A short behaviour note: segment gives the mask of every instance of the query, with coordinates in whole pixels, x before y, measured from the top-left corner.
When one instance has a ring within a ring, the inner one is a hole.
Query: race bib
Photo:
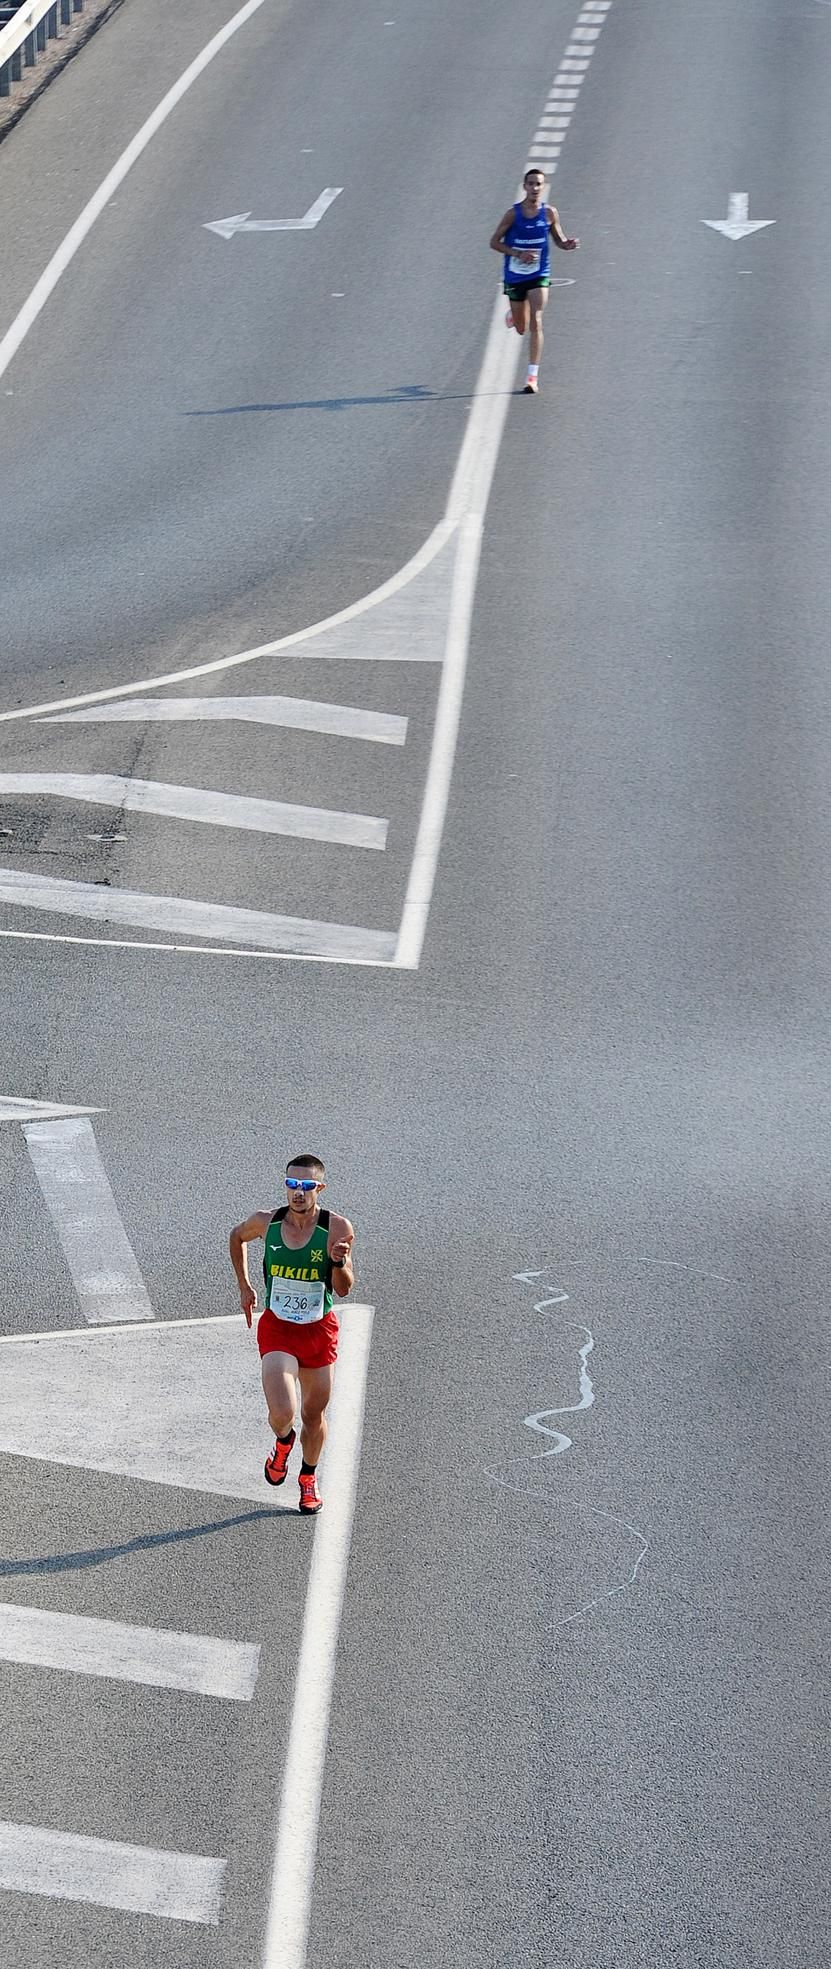
[[[310,1283],[287,1280],[278,1276],[273,1276],[268,1306],[278,1318],[297,1324],[311,1323],[320,1320],[324,1314],[324,1281]]]
[[[540,269],[542,253],[542,249],[529,249],[530,257],[526,260],[510,255],[508,262],[508,272],[518,279],[529,279]]]

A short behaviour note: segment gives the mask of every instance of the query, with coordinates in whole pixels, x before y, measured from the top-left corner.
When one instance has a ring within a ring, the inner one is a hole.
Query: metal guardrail
[[[59,39],[61,27],[68,27],[75,16],[83,12],[84,0],[24,0],[24,4],[12,8],[0,1],[0,99],[9,97],[14,84],[21,81],[24,69],[31,69],[36,65],[39,55],[46,51],[48,41]]]

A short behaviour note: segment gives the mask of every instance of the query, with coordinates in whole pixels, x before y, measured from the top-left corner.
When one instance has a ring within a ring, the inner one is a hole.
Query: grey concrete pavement
[[[814,198],[829,141],[819,107],[831,16],[762,6],[688,16],[614,11],[568,140],[555,196],[583,241],[575,288],[551,300],[541,399],[513,406],[489,509],[457,766],[423,964],[415,975],[38,945],[4,946],[7,1053],[16,1092],[101,1103],[95,1134],[153,1302],[160,1314],[233,1309],[224,1227],[275,1193],[285,1150],[320,1147],[331,1169],[331,1201],[354,1217],[360,1296],[377,1304],[362,1474],[327,1771],[308,1968],[542,1965],[825,1969],[830,1936],[824,1767],[828,1722],[827,1114],[827,469],[825,216]],[[226,1788],[216,1835],[234,1839],[227,1929],[196,1935],[120,1917],[10,1899],[12,1946],[72,1962],[249,1964],[263,1925],[270,1853],[256,1807],[273,1814],[291,1632],[303,1609],[303,1550],[295,1523],[284,1575],[254,1522],[86,1569],[85,1611],[126,1605],[128,1618],[232,1604],[269,1665],[262,1701],[219,1744]],[[13,1562],[195,1526],[227,1514],[139,1487],[36,1470],[30,1496],[15,1465],[7,1492]],[[24,1295],[41,1248],[21,1145],[5,1149],[5,1243],[17,1252],[8,1328],[50,1325]],[[36,1688],[16,1677],[21,1700],[8,1812],[44,1811]],[[736,248],[701,226],[740,188],[776,227]],[[83,1762],[84,1701],[74,1694],[65,1748],[88,1822],[99,1755]],[[212,1765],[204,1723],[193,1727],[196,1795],[180,1844],[205,1824]],[[141,1760],[132,1811],[155,1824],[163,1780]],[[773,150],[761,106],[780,102],[783,81],[800,109]],[[549,1440],[527,1418],[572,1436],[566,1453],[535,1461]],[[61,1291],[60,1257],[46,1244],[43,1287]],[[39,1527],[62,1493],[67,1503],[51,1543]],[[594,1398],[577,1413],[581,1353]]]

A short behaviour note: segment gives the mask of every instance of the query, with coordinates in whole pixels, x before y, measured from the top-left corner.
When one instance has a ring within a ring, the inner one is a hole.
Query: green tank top
[[[330,1217],[328,1210],[321,1209],[310,1237],[301,1248],[289,1248],[283,1242],[282,1224],[288,1210],[285,1206],[273,1214],[266,1231],[264,1255],[265,1304],[279,1317],[295,1324],[308,1324],[319,1320],[333,1309],[332,1268],[327,1252]]]

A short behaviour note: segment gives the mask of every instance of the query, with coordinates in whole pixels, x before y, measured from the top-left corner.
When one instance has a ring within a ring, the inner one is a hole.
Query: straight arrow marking
[[[718,221],[704,220],[704,224],[734,241],[743,238],[756,231],[776,223],[775,220],[750,221],[748,217],[749,205],[749,195],[743,191],[729,194],[727,219]]]
[[[342,192],[343,187],[330,187],[324,189],[303,217],[296,221],[255,220],[251,218],[250,212],[241,213],[220,221],[206,222],[204,228],[212,231],[226,240],[232,238],[237,232],[276,232],[314,229],[329,207]]]

